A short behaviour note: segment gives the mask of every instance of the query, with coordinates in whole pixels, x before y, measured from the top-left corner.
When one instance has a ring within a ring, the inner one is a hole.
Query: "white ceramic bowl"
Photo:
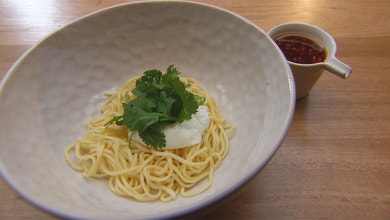
[[[20,195],[40,208],[62,217],[100,219],[125,218],[159,218],[174,217],[201,209],[225,197],[241,187],[261,170],[274,154],[286,134],[293,114],[295,102],[295,88],[292,75],[283,55],[267,34],[249,21],[229,11],[208,5],[190,2],[149,1],[124,4],[105,9],[79,19],[57,30],[25,53],[10,69],[1,82],[0,105],[0,170],[3,177]],[[215,173],[213,186],[201,195],[190,198],[179,197],[175,201],[167,203],[158,202],[142,203],[119,197],[113,194],[104,180],[84,179],[81,174],[72,170],[65,162],[63,152],[66,147],[86,132],[85,121],[87,117],[96,116],[100,107],[95,98],[103,91],[121,85],[130,77],[141,74],[145,70],[155,68],[164,70],[170,64],[174,64],[183,75],[195,78],[208,89],[215,98],[227,121],[236,125],[236,131],[230,142],[231,146],[229,154]]]

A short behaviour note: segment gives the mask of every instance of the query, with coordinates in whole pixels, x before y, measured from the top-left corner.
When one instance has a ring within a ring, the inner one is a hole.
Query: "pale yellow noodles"
[[[127,127],[113,124],[107,127],[103,126],[114,116],[123,114],[122,103],[126,101],[123,94],[131,92],[138,77],[134,77],[128,81],[119,89],[108,97],[101,110],[102,114],[99,118],[91,118],[87,120],[88,130],[85,136],[68,147],[65,151],[66,160],[72,168],[82,173],[85,177],[108,178],[111,190],[118,195],[133,198],[139,201],[151,201],[155,200],[168,201],[174,200],[178,194],[184,197],[190,197],[202,193],[212,185],[214,171],[221,163],[228,153],[228,139],[234,127],[233,125],[226,125],[222,116],[218,110],[215,101],[198,82],[190,78],[180,78],[183,82],[191,84],[190,91],[206,98],[204,105],[209,107],[210,124],[204,133],[200,144],[180,149],[160,149],[156,150],[132,141],[130,148]]]

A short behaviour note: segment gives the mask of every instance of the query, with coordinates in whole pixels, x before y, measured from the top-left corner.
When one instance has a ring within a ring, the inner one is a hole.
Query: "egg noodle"
[[[101,116],[97,118],[89,118],[87,122],[88,130],[85,136],[68,147],[64,153],[66,161],[75,170],[81,172],[85,177],[104,178],[109,178],[109,186],[114,193],[120,196],[129,197],[139,201],[147,201],[160,200],[165,202],[174,200],[179,193],[183,197],[189,197],[197,195],[208,189],[213,184],[213,172],[221,163],[228,153],[229,147],[228,139],[232,133],[234,125],[226,124],[219,110],[213,97],[209,96],[208,91],[194,79],[186,77],[179,78],[184,82],[192,84],[187,90],[193,93],[206,98],[205,104],[209,109],[210,124],[204,133],[200,144],[178,149],[154,149],[143,145],[135,141],[131,141],[129,146],[128,128],[124,126],[118,126],[114,124],[108,126],[104,125],[115,116],[124,114],[122,104],[125,100],[124,94],[129,93],[132,99],[131,90],[135,87],[135,83],[139,76],[130,79],[120,88],[115,92],[111,93],[103,105],[101,111]]]

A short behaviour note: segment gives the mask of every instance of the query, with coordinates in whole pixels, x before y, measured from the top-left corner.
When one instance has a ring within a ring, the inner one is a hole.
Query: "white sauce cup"
[[[309,24],[301,23],[287,23],[276,26],[267,33],[274,40],[281,36],[292,35],[304,36],[312,40],[322,47],[326,49],[326,56],[324,61],[322,62],[310,64],[304,64],[292,62],[287,60],[293,73],[296,86],[296,98],[299,99],[308,95],[315,84],[321,76],[323,71],[326,70],[344,79],[348,78],[352,71],[351,67],[340,61],[335,56],[337,48],[336,43],[332,36],[320,28]]]

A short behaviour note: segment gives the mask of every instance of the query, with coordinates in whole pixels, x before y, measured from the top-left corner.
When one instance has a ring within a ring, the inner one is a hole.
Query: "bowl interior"
[[[270,38],[261,30],[246,20],[230,12],[204,4],[185,2],[139,2],[112,7],[84,17],[61,28],[41,41],[16,62],[2,81],[0,97],[0,125],[3,129],[0,133],[0,171],[9,184],[24,197],[38,206],[56,214],[67,217],[100,218],[140,218],[169,217],[195,210],[219,199],[240,187],[258,172],[272,156],[281,142],[288,128],[294,107],[295,89],[290,70],[282,55]],[[159,202],[141,203],[116,196],[109,189],[107,181],[83,178],[80,173],[73,171],[66,163],[63,156],[64,149],[76,139],[83,136],[86,130],[85,123],[86,118],[99,115],[103,91],[120,86],[131,77],[153,68],[164,70],[170,64],[174,64],[183,75],[195,78],[208,89],[215,98],[227,122],[236,124],[236,130],[231,140],[229,154],[215,173],[213,186],[203,194],[190,198],[178,198],[175,202],[163,203]]]

